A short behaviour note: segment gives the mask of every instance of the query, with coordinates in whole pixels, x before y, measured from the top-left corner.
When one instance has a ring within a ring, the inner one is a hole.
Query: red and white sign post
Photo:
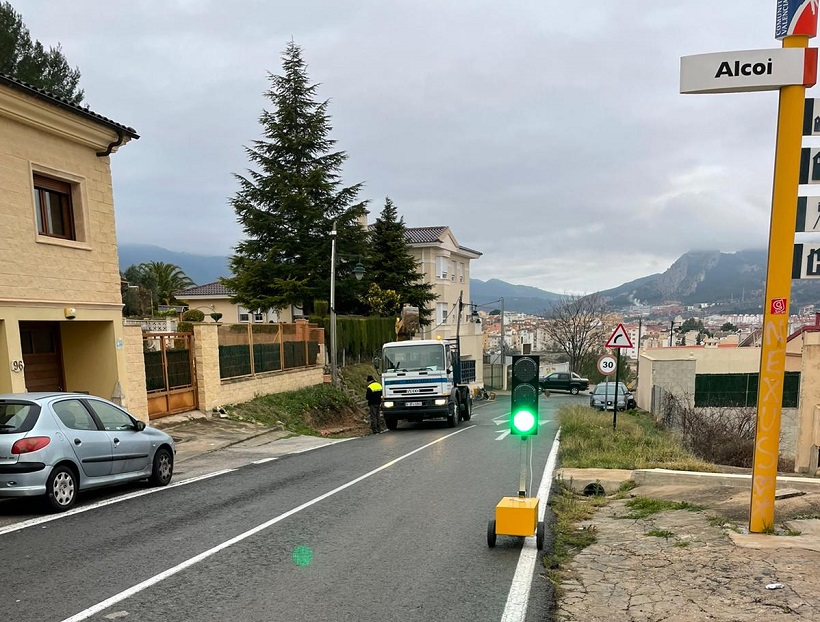
[[[615,349],[616,353],[615,362],[615,381],[614,385],[615,389],[613,408],[613,430],[616,429],[617,419],[618,397],[620,362],[620,348],[632,348],[633,344],[623,324],[619,323],[605,344],[605,348]],[[605,363],[605,359],[612,359],[611,355],[606,355],[599,358],[599,372]],[[602,371],[602,374],[609,376]]]

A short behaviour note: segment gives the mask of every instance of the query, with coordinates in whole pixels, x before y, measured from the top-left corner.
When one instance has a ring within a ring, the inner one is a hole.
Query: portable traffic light
[[[539,363],[539,355],[513,355],[512,360],[512,376],[511,399],[510,430],[512,435],[527,436],[538,434],[538,399],[539,387],[538,383]]]

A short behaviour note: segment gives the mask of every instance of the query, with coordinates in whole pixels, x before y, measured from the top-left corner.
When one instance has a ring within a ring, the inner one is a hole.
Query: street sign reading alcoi
[[[680,92],[684,94],[709,93],[721,93],[774,90],[790,85],[813,86],[816,82],[818,57],[816,48],[778,48],[774,49],[751,50],[703,54],[681,57]]]

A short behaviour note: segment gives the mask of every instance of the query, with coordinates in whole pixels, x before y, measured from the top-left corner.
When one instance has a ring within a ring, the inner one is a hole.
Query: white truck
[[[460,421],[467,421],[471,419],[472,399],[469,383],[475,380],[475,361],[461,361],[458,339],[452,340],[415,340],[391,342],[384,344],[379,362],[382,388],[382,412],[387,428],[393,431],[401,420],[415,422],[431,419],[446,419],[450,427],[456,427]]]

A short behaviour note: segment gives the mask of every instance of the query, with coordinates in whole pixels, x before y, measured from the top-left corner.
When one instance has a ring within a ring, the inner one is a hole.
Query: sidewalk
[[[791,535],[749,534],[747,528],[751,486],[750,474],[701,474],[660,470],[614,471],[591,469],[563,469],[558,475],[581,491],[587,483],[600,481],[608,495],[616,491],[621,482],[631,479],[639,483],[628,495],[687,502],[703,506],[702,511],[670,510],[641,519],[627,519],[627,499],[614,500],[579,528],[594,529],[598,541],[581,552],[567,565],[554,619],[580,622],[719,621],[820,620],[820,479],[795,476],[779,476],[775,513],[777,532]]]
[[[165,417],[151,422],[151,426],[161,430],[173,437],[176,445],[175,463],[178,463],[253,439],[270,442],[293,435],[281,428],[273,428],[257,424],[237,421],[205,414],[199,411],[192,412]]]

